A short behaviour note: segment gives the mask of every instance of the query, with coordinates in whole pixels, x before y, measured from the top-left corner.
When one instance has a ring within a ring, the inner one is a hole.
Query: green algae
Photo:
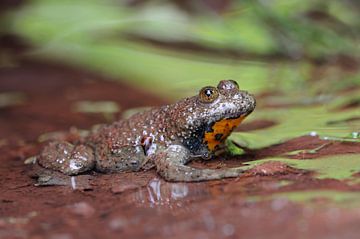
[[[251,201],[263,201],[284,199],[295,203],[299,203],[304,204],[309,206],[312,205],[317,205],[323,207],[328,207],[339,206],[345,208],[351,208],[359,206],[360,198],[360,192],[337,191],[333,190],[308,190],[304,191],[293,191],[277,193],[272,194],[268,196],[255,196],[248,199]]]
[[[319,151],[330,144],[332,143],[330,141],[329,143],[323,144],[319,146],[312,149],[306,149],[296,150],[289,152],[285,153],[285,155],[290,156],[302,155],[307,154],[315,154],[319,152],[317,151]]]
[[[226,147],[228,151],[232,156],[241,155],[245,153],[245,151],[241,148],[234,144],[234,142],[230,140],[226,140],[225,145],[226,143]]]
[[[306,135],[317,136],[323,139],[328,140],[360,142],[357,132],[360,130],[360,111],[358,107],[351,108],[344,110],[335,110],[351,102],[360,95],[359,90],[350,95],[341,97],[328,102],[327,105],[314,106],[312,105],[306,106],[296,106],[289,108],[265,108],[254,112],[249,118],[249,120],[266,120],[278,123],[274,126],[263,129],[239,133],[233,133],[230,138],[237,144],[241,146],[253,149],[257,149],[280,143],[290,139]]]
[[[246,166],[246,169],[249,169],[264,162],[275,161],[284,163],[294,168],[302,170],[307,170],[314,171],[315,173],[314,177],[320,179],[328,179],[345,180],[349,180],[354,179],[353,175],[360,172],[360,154],[341,154],[343,155],[338,155],[315,159],[300,159],[278,158],[270,158],[248,162],[248,166]]]

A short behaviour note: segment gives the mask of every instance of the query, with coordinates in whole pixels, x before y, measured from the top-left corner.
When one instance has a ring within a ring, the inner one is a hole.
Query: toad
[[[238,84],[232,80],[221,80],[217,87],[208,86],[201,89],[198,95],[181,100],[176,103],[148,110],[134,115],[129,118],[117,121],[110,125],[105,125],[73,144],[65,141],[54,141],[47,144],[36,158],[39,165],[47,169],[55,170],[67,175],[77,175],[92,170],[105,173],[137,171],[155,167],[158,174],[168,181],[178,181],[189,182],[220,179],[239,176],[244,171],[239,168],[217,169],[200,169],[191,167],[187,165],[192,159],[199,157],[207,159],[213,157],[218,150],[223,146],[225,141],[232,131],[254,110],[256,103],[254,97],[245,91],[240,90]]]

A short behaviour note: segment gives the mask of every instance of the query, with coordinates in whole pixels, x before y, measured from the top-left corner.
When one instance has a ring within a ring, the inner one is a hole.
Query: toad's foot
[[[40,165],[36,163],[31,164],[28,173],[27,171],[28,176],[36,181],[34,186],[67,186],[75,190],[91,190],[92,188],[91,180],[93,179],[93,175],[82,175],[72,176],[64,175],[63,173],[41,167]]]
[[[243,170],[239,168],[219,169],[220,170],[208,169],[197,169],[184,165],[191,160],[190,153],[185,147],[178,145],[172,145],[165,150],[160,153],[156,155],[155,160],[157,171],[165,180],[170,181],[194,182],[201,181],[213,180],[227,178],[236,177],[240,176],[243,172]]]
[[[67,181],[69,181],[70,176],[65,175],[59,172],[47,169],[42,167],[36,163],[32,165],[31,164],[30,172],[29,170],[28,175],[32,178],[36,180],[35,186],[63,186],[68,184]]]
[[[68,175],[75,175],[89,170],[93,168],[95,164],[94,154],[92,149],[90,147],[83,145],[73,145],[67,142],[63,141],[56,141],[50,143],[45,147],[37,158],[38,163],[42,166],[49,169],[56,170]]]

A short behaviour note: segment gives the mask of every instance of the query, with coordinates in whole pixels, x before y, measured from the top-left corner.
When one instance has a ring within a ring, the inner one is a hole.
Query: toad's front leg
[[[240,176],[243,172],[243,170],[239,168],[219,169],[199,169],[191,167],[186,165],[191,159],[190,151],[183,146],[179,145],[171,145],[166,149],[156,155],[154,161],[158,172],[166,181],[171,181],[194,182],[227,178],[236,177]]]

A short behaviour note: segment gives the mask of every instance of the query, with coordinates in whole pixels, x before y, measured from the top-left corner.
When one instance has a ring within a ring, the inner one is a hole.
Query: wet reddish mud
[[[122,110],[134,107],[164,104],[164,100],[129,86],[110,81],[104,81],[104,77],[78,69],[43,62],[21,61],[11,67],[0,69],[0,86],[1,92],[15,91],[23,94],[24,100],[21,104],[0,109],[0,166],[0,238],[48,238],[57,239],[86,238],[343,238],[358,238],[359,233],[360,209],[329,203],[326,198],[318,198],[310,204],[297,203],[280,196],[284,192],[319,190],[358,191],[360,186],[356,184],[351,186],[342,181],[325,179],[321,180],[314,178],[310,172],[295,169],[278,162],[267,163],[250,170],[239,178],[199,183],[168,183],[159,178],[154,171],[106,175],[93,172],[75,177],[62,177],[61,186],[36,187],[34,179],[30,178],[31,169],[22,162],[28,157],[37,153],[41,146],[37,141],[38,136],[46,132],[58,130],[67,131],[70,127],[87,128],[95,124],[107,122],[107,118],[100,114],[88,114],[72,112],[72,105],[78,100],[109,100],[117,102]],[[250,160],[281,155],[287,152],[300,149],[312,149],[327,144],[315,154],[296,156],[310,158],[343,153],[360,153],[358,144],[337,142],[329,144],[314,137],[301,137],[276,146],[249,152],[243,156],[220,158],[215,160],[194,162],[193,166],[216,168],[241,165]],[[250,130],[272,126],[273,122],[258,122],[243,124],[241,130]],[[120,112],[114,117],[120,117]]]

